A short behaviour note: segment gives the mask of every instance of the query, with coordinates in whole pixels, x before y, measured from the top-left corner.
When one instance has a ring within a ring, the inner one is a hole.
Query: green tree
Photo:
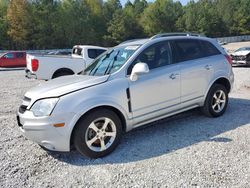
[[[13,48],[26,49],[29,45],[30,25],[31,21],[30,23],[31,18],[30,13],[31,12],[30,7],[28,0],[11,0],[9,4],[7,11],[7,19],[9,26],[8,30],[8,34],[12,40],[13,40],[14,44]]]
[[[108,0],[104,3],[103,8],[103,15],[106,22],[108,22],[112,19],[114,14],[117,10],[121,10],[122,8],[122,6],[119,0]]]
[[[59,16],[57,22],[56,32],[58,36],[61,40],[61,46],[67,47],[70,48],[74,45],[77,44],[87,44],[91,42],[88,35],[90,32],[89,27],[90,29],[90,24],[89,19],[90,15],[90,11],[84,0],[64,0],[61,4],[59,8]]]
[[[238,10],[236,13],[236,18],[238,21],[238,32],[242,35],[250,34],[250,0],[241,0],[239,9]]]
[[[104,19],[103,18],[103,2],[100,0],[86,0],[86,4],[87,4],[89,11],[90,9],[89,16],[89,33],[87,34],[90,41],[89,43],[91,44],[102,45],[103,41],[103,37],[106,33],[106,24]]]
[[[7,23],[7,19],[6,17],[8,5],[8,0],[1,0],[0,3],[0,49],[5,49],[9,47],[10,45],[10,41],[9,37],[7,33],[8,28]]]
[[[50,48],[54,48],[58,46],[58,42],[57,38],[58,34],[55,32],[58,19],[59,16],[57,10],[58,12],[58,1],[54,0],[37,0],[32,3],[33,10],[32,8],[32,18],[33,30],[31,38],[32,42],[32,43],[36,45],[32,48],[46,49]]]
[[[175,2],[172,0],[157,0],[153,3],[149,5],[145,10],[142,16],[141,21],[143,27],[145,32],[149,35],[152,35],[157,33],[168,32],[175,32],[177,29],[175,25],[175,24],[178,19],[183,13],[182,6],[179,2]]]
[[[126,7],[126,9],[118,11],[116,11],[114,15],[112,20],[109,23],[108,29],[108,33],[105,37],[105,40],[109,41],[109,44],[114,45],[126,40],[137,38],[139,38],[144,35],[143,34],[142,28],[140,26],[137,22],[133,13],[133,7]]]

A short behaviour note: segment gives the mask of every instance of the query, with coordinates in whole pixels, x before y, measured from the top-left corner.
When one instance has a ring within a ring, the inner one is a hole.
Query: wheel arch
[[[228,94],[231,90],[231,85],[230,81],[226,78],[224,77],[220,77],[222,78],[218,78],[218,79],[214,81],[212,85],[216,84],[220,84],[224,86],[225,86],[226,90],[227,88]]]
[[[52,79],[55,78],[55,75],[61,72],[67,72],[71,74],[74,74],[74,71],[69,68],[60,68],[55,71],[54,72],[52,75]]]
[[[228,93],[230,92],[232,87],[230,82],[228,78],[224,77],[220,77],[216,79],[212,82],[211,83],[208,88],[205,94],[205,100],[211,87],[215,84],[220,84],[224,86],[225,86],[226,90],[227,88]]]
[[[70,146],[73,146],[73,142],[74,132],[76,128],[77,123],[88,114],[93,112],[94,111],[98,109],[108,109],[112,111],[120,118],[122,125],[122,131],[125,132],[126,132],[127,125],[125,116],[124,115],[119,109],[113,106],[109,105],[100,105],[102,106],[97,106],[88,110],[79,117],[74,126],[72,129],[70,136]]]

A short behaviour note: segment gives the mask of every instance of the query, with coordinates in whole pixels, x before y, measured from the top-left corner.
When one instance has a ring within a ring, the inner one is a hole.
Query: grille
[[[242,61],[246,60],[246,56],[233,56],[232,58],[233,60]]]

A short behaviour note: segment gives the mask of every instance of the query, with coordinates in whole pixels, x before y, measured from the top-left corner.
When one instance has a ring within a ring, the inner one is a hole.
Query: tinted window
[[[92,59],[95,59],[96,56],[97,58],[96,54],[96,50],[94,49],[88,49],[88,57]]]
[[[17,53],[16,54],[16,58],[23,58],[24,57],[24,53],[19,53],[21,52]]]
[[[172,57],[171,53],[170,44],[167,42],[162,42],[153,45],[144,50],[135,60],[130,66],[128,69],[127,73],[128,75],[131,74],[132,69],[135,64],[140,62],[148,64],[149,69],[152,69],[168,65],[172,63]]]
[[[204,51],[204,55],[207,56],[211,56],[220,54],[220,52],[214,45],[207,41],[200,41],[200,42],[202,46]]]
[[[107,50],[97,49],[96,52],[96,57],[100,55],[101,54]]]
[[[177,60],[178,62],[191,60],[200,58],[204,57],[203,52],[203,50],[198,40],[176,40],[174,43],[175,55],[179,56],[178,57]]]
[[[10,59],[14,58],[14,54],[13,53],[9,53],[3,56],[6,57],[4,58]]]
[[[97,49],[88,49],[88,56],[89,58],[94,59],[107,50]]]

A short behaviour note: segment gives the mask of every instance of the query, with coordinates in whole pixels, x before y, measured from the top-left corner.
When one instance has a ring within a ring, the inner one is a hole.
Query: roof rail
[[[162,33],[155,35],[150,38],[150,40],[163,37],[179,36],[195,36],[200,37],[205,35],[195,34],[197,33],[193,33],[187,32],[189,33],[185,33],[179,32],[181,33]]]
[[[146,38],[140,38],[138,39],[133,39],[127,40],[119,44],[119,45],[122,44],[123,44],[136,41],[140,40],[144,40]]]

